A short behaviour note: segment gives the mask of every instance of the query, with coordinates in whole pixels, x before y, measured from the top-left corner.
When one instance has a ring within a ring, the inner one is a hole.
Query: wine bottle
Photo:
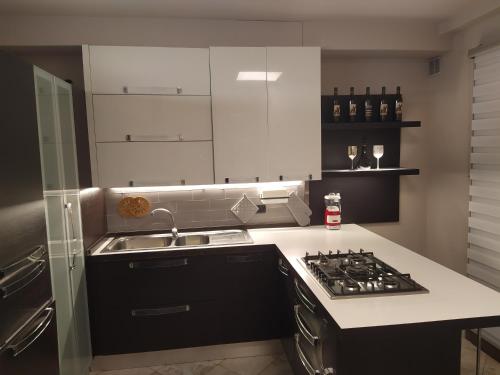
[[[386,86],[382,87],[382,91],[380,107],[380,120],[382,121],[386,121],[388,118],[388,104],[386,96]]]
[[[365,109],[364,107],[365,117],[365,121],[370,122],[368,121],[372,121],[373,113],[373,108],[371,99],[370,94],[370,88],[366,86]]]
[[[358,159],[356,165],[356,169],[361,170],[366,170],[371,169],[371,162],[370,158],[368,154],[368,147],[365,142],[364,140],[362,145],[360,157]]]
[[[350,89],[349,108],[349,118],[351,122],[354,122],[356,120],[357,112],[357,107],[354,95],[354,87],[351,87]]]
[[[403,98],[402,98],[400,86],[397,86],[396,100],[395,103],[395,110],[396,120],[398,121],[402,121],[403,109]]]
[[[340,102],[338,98],[338,89],[336,86],[334,89],[333,108],[333,118],[334,122],[340,122],[341,118],[341,107]]]

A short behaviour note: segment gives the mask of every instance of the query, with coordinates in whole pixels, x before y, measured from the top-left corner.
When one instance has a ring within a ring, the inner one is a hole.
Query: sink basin
[[[195,246],[206,245],[210,243],[210,237],[207,235],[203,235],[197,234],[195,235],[182,235],[178,238],[175,241],[174,246]]]
[[[113,238],[109,238],[96,253],[112,253],[132,251],[161,250],[171,250],[190,247],[219,246],[248,243],[254,242],[245,230],[233,229],[235,230],[225,230],[196,232],[180,233],[179,237],[174,240],[171,234],[160,234],[148,235],[126,236]]]
[[[106,247],[106,251],[110,252],[121,251],[125,251],[145,249],[151,249],[164,248],[170,246],[172,243],[172,237],[164,235],[142,235],[138,236],[132,236],[120,237],[114,240]]]

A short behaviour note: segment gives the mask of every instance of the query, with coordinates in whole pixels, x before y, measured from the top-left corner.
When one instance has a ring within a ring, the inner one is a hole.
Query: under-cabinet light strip
[[[269,190],[287,187],[300,186],[303,182],[301,181],[285,181],[281,182],[248,183],[226,184],[200,185],[191,185],[169,186],[156,186],[134,187],[122,187],[110,188],[110,191],[114,193],[123,193],[146,192],[169,191],[201,190],[229,189],[256,188],[260,190]]]

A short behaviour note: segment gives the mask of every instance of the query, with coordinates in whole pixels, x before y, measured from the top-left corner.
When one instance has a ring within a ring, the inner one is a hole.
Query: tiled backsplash
[[[218,188],[212,187],[204,189],[185,190],[153,191],[149,188],[141,193],[140,188],[134,188],[133,192],[127,190],[109,189],[105,190],[108,232],[122,232],[170,229],[172,225],[167,215],[146,216],[142,218],[124,218],[119,215],[117,209],[118,202],[123,198],[129,196],[143,196],[151,202],[151,209],[162,207],[169,209],[174,215],[177,227],[181,229],[212,227],[242,226],[241,221],[231,212],[231,208],[245,195],[256,204],[261,204],[258,185],[244,188],[237,187],[233,188],[229,187]],[[256,213],[245,226],[292,224],[296,222],[285,203],[266,205],[266,213]],[[304,182],[297,185],[289,185],[282,187],[289,193],[294,192],[307,203],[307,199]]]

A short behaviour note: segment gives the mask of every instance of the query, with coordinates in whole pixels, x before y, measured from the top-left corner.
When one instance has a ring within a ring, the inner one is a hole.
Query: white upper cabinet
[[[267,90],[265,77],[266,67],[266,48],[241,47],[212,47],[210,51],[210,59],[212,94],[212,109],[214,144],[215,183],[266,181],[268,173],[267,139],[268,135],[267,120]]]
[[[267,60],[268,80],[267,84],[268,96],[269,156],[269,171],[271,180],[294,180],[321,179],[321,100],[320,47],[268,47],[267,52]]]
[[[96,142],[145,141],[189,141],[212,140],[211,103],[210,96],[174,96],[152,95],[93,95],[95,132]]]
[[[248,48],[216,47],[210,49],[215,177],[216,183],[228,182],[255,181],[257,177],[262,181],[321,179],[321,132],[320,49],[316,47],[276,47]]]
[[[165,95],[210,95],[209,49],[195,48],[134,47],[114,46],[90,46],[91,88],[93,94],[142,94]]]
[[[99,179],[101,187],[147,186],[213,184],[212,144],[211,140],[198,142],[135,142],[97,143],[97,157],[99,161]]]

